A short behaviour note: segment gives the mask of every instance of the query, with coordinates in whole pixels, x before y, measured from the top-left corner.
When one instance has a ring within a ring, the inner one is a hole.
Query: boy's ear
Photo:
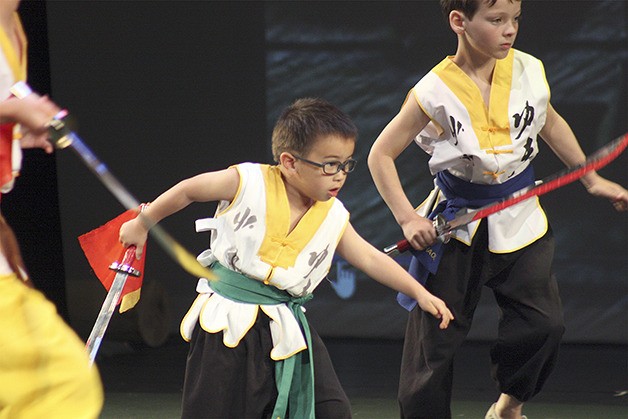
[[[279,160],[279,164],[285,168],[289,170],[295,170],[295,164],[296,160],[290,153],[286,152],[282,152],[280,155]]]
[[[457,10],[452,10],[449,15],[449,21],[451,29],[459,35],[465,32],[464,23],[465,17],[463,13]]]

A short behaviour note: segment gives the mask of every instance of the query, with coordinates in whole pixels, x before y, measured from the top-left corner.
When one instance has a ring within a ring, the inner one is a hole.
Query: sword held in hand
[[[601,148],[591,155],[580,165],[562,170],[541,180],[538,184],[524,188],[496,202],[477,209],[461,209],[453,220],[448,221],[440,214],[436,216],[433,222],[437,235],[437,239],[444,243],[448,241],[454,229],[486,217],[527,199],[544,194],[580,179],[587,173],[604,167],[620,155],[628,145],[628,133],[626,133]],[[392,257],[411,249],[411,245],[407,240],[403,239],[383,249],[384,253]]]
[[[126,250],[122,262],[113,262],[108,268],[117,272],[101,308],[96,321],[88,338],[86,344],[90,366],[94,361],[99,348],[116,306],[120,300],[121,295],[129,275],[140,277],[140,272],[131,266],[135,260],[135,246],[131,246]]]

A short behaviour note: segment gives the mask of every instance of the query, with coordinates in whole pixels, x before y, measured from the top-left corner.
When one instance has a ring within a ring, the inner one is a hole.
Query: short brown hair
[[[449,14],[454,10],[462,12],[467,18],[471,20],[477,11],[479,6],[480,2],[486,2],[490,8],[495,4],[497,0],[440,0],[440,4],[442,12],[446,20],[450,19],[449,18]],[[509,0],[512,2],[521,0]]]
[[[320,98],[301,98],[292,103],[282,112],[275,125],[272,135],[272,150],[274,161],[279,162],[280,154],[286,151],[307,155],[316,140],[322,135],[335,135],[353,141],[357,140],[357,128],[348,116],[335,106]]]

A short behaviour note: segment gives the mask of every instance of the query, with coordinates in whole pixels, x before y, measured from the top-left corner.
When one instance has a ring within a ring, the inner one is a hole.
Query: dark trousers
[[[275,362],[270,357],[272,343],[268,317],[260,311],[256,322],[236,348],[227,348],[222,341],[223,333],[207,333],[197,325],[193,333],[187,360],[183,393],[182,417],[193,419],[218,418],[224,419],[269,418],[273,410],[277,395],[275,379]],[[350,403],[337,377],[327,350],[319,335],[310,324],[315,378],[315,413],[317,418],[352,418]]]
[[[507,254],[489,253],[486,224],[483,220],[470,247],[454,240],[447,244],[437,274],[428,278],[426,286],[429,291],[445,301],[456,319],[445,331],[438,328],[439,321],[417,307],[410,313],[405,336],[398,396],[402,418],[451,418],[450,404],[452,388],[454,355],[467,336],[484,285],[491,288],[500,309],[498,337],[491,350],[492,373],[500,392],[513,396],[521,401],[526,401],[539,392],[555,364],[564,327],[561,302],[556,281],[551,271],[554,248],[554,239],[550,231],[543,237],[523,249]]]

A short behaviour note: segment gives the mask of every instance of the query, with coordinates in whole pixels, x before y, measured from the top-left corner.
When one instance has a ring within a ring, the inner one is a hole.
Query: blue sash
[[[454,219],[457,212],[464,208],[479,208],[498,201],[521,189],[534,184],[535,180],[534,172],[532,165],[528,165],[519,175],[501,184],[490,185],[470,183],[453,175],[447,171],[442,171],[436,174],[436,183],[447,199],[438,204],[428,217],[433,220],[438,214],[442,214],[448,222]],[[408,271],[418,282],[424,285],[429,274],[436,274],[444,248],[442,242],[438,241],[431,246],[423,250],[410,249],[413,255]],[[410,312],[417,304],[416,300],[402,293],[398,293],[397,298],[398,303]]]

